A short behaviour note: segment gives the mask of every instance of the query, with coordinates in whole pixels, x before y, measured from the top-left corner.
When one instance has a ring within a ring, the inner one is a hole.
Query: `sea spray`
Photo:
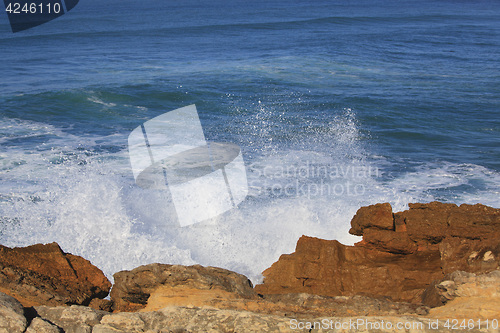
[[[498,174],[477,166],[462,166],[451,164],[419,169],[399,176],[388,176],[383,161],[369,158],[369,153],[358,139],[359,133],[354,127],[354,113],[350,110],[345,122],[340,122],[340,115],[331,122],[332,130],[309,132],[309,146],[300,141],[301,149],[294,148],[269,149],[253,146],[259,152],[246,157],[248,180],[251,186],[249,196],[239,207],[216,218],[193,226],[181,228],[176,222],[175,212],[168,208],[168,196],[165,192],[142,189],[134,184],[126,149],[116,149],[116,152],[103,151],[97,143],[112,140],[118,147],[127,134],[99,137],[81,137],[68,134],[54,126],[16,121],[17,130],[10,137],[26,139],[24,128],[42,133],[48,131],[53,135],[26,154],[26,146],[3,148],[4,166],[2,177],[4,189],[1,204],[1,243],[10,246],[17,246],[57,241],[65,251],[83,256],[102,269],[110,279],[114,272],[153,262],[190,265],[196,263],[227,268],[247,275],[256,283],[261,280],[260,273],[278,259],[281,254],[293,252],[298,239],[302,234],[329,239],[337,239],[349,245],[359,239],[348,234],[350,220],[360,206],[378,202],[391,202],[395,211],[405,209],[408,202],[434,200],[432,189],[452,189],[481,179],[484,190],[465,193],[486,204],[492,201],[491,191],[498,182]],[[275,189],[289,189],[289,184],[297,184],[301,190],[279,191]],[[349,184],[355,185],[358,191],[343,190]],[[459,195],[447,199],[460,203],[462,199]],[[317,192],[327,187],[335,190],[328,193]],[[15,159],[23,163],[12,163]]]

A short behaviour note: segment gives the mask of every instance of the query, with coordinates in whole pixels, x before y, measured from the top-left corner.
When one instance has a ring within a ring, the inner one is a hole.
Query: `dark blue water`
[[[404,209],[408,202],[437,200],[458,203],[483,203],[500,208],[500,1],[316,1],[305,3],[298,1],[105,1],[83,0],[71,12],[47,24],[13,35],[5,14],[0,15],[0,191],[1,243],[13,245],[56,240],[68,251],[86,256],[109,273],[151,261],[212,264],[234,269],[258,279],[258,274],[282,253],[291,251],[300,234],[354,241],[346,236],[350,219],[360,205],[388,201],[397,210]],[[177,228],[170,213],[148,194],[135,186],[127,156],[127,138],[132,130],[148,119],[189,104],[196,104],[208,140],[233,142],[241,146],[252,191],[240,208],[208,223],[191,228]]]

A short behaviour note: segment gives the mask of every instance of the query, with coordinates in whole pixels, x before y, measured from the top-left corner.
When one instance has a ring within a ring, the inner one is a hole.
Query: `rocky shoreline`
[[[380,332],[440,332],[457,331],[498,332],[500,317],[500,210],[482,205],[456,205],[434,202],[426,204],[410,204],[407,211],[393,213],[390,204],[379,204],[360,208],[352,220],[350,233],[364,238],[353,246],[346,246],[334,240],[326,240],[305,236],[299,238],[295,253],[282,255],[279,260],[263,272],[264,282],[254,287],[247,277],[225,269],[213,267],[151,264],[115,273],[113,286],[99,269],[83,258],[63,252],[56,243],[18,248],[0,247],[0,333],[33,332],[69,332],[82,333],[135,332]]]

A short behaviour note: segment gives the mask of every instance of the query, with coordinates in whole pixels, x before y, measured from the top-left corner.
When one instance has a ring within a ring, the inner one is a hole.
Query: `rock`
[[[27,321],[24,315],[24,310],[22,305],[14,298],[10,296],[0,292],[0,333],[21,333],[25,331],[27,323]]]
[[[428,288],[424,294],[423,301],[430,306],[440,306],[431,310],[430,315],[434,317],[440,317],[444,318],[451,313],[457,318],[494,319],[500,318],[500,271],[498,270],[489,273],[478,275],[461,271],[457,271],[448,275],[443,279],[434,283]]]
[[[40,318],[34,318],[26,331],[26,333],[60,333],[64,332],[61,329],[54,325]]]
[[[500,232],[500,209],[485,206],[480,204],[472,205],[463,204],[458,207],[454,204],[447,204],[436,202],[432,202],[427,204],[409,204],[410,210],[395,214],[395,219],[404,220],[407,227],[407,231],[411,239],[418,242],[425,243],[437,243],[447,237],[457,237],[463,239],[480,239],[484,241],[494,239]]]
[[[137,313],[116,313],[118,314],[108,315],[103,317],[100,326],[94,328],[94,332],[99,332],[105,329],[109,330],[110,328],[118,330],[124,332],[143,332],[148,329],[150,325],[149,325],[148,321],[141,318],[141,315]],[[144,318],[147,315],[143,315]],[[148,316],[151,317],[151,315]]]
[[[410,314],[417,314],[422,315],[428,313],[428,308],[424,306],[419,306],[414,304],[393,302],[385,299],[376,299],[363,296],[341,297],[329,297],[316,295],[304,294],[266,295],[260,299],[238,299],[226,297],[203,298],[195,294],[190,295],[184,294],[177,296],[185,299],[181,302],[173,302],[169,300],[165,302],[160,301],[152,304],[151,299],[155,297],[153,293],[147,305],[142,311],[158,311],[166,307],[183,303],[183,306],[196,307],[206,307],[224,310],[247,311],[255,313],[285,316],[292,316],[298,318],[311,318],[325,316],[379,315]]]
[[[108,315],[103,318],[100,325],[96,325],[93,330],[93,333],[102,333],[121,332],[125,333],[140,332],[211,332],[215,333],[232,332],[290,332],[289,328],[289,318],[276,316],[255,314],[251,312],[191,307],[177,307],[171,306],[155,312],[127,313],[121,313]]]
[[[205,304],[206,300],[223,298],[234,299],[255,299],[257,296],[249,279],[240,274],[219,268],[212,267],[171,265],[163,264],[152,264],[139,267],[131,271],[122,271],[114,274],[115,283],[111,292],[111,298],[114,303],[114,311],[134,311],[145,308],[146,306],[158,308],[155,303],[160,302],[161,306],[174,305],[182,305]],[[150,298],[153,293],[154,297]]]
[[[34,318],[26,333],[60,332],[51,319],[43,319],[44,314],[66,322],[63,328],[65,332],[106,333],[130,333],[141,332],[152,333],[211,332],[215,333],[234,332],[330,332],[334,331],[358,333],[359,332],[449,332],[449,329],[444,327],[444,320],[437,327],[430,324],[435,323],[435,319],[418,316],[401,315],[369,316],[360,315],[353,317],[326,316],[305,318],[298,318],[292,315],[277,315],[261,314],[247,311],[223,310],[205,307],[188,307],[170,306],[155,312],[133,312],[109,313],[102,316],[102,312],[81,306],[63,307],[38,307],[43,318]],[[480,329],[455,330],[459,332],[489,332],[484,326]],[[309,297],[303,295],[296,295],[299,299],[308,301]],[[87,326],[76,326],[85,322]],[[73,325],[67,324],[73,319]]]
[[[90,302],[89,307],[98,310],[100,310],[108,312],[112,312],[113,308],[113,302],[109,300],[103,299],[99,299],[95,298]]]
[[[247,311],[263,314],[291,315],[302,318],[312,318],[316,316],[333,316],[352,315],[423,314],[427,313],[427,308],[403,303],[397,303],[382,299],[374,299],[367,297],[329,297],[305,294],[269,295],[260,298],[251,287],[249,280],[242,275],[222,269],[212,267],[151,264],[137,268],[131,271],[125,271],[115,274],[115,284],[111,293],[115,306],[115,311],[158,311],[169,306],[207,307],[225,310]]]
[[[41,306],[36,306],[35,309],[38,316],[54,324],[63,329],[65,333],[92,333],[92,327],[100,323],[101,319],[108,313],[83,306],[71,305],[73,306],[61,306],[57,307]]]
[[[393,229],[377,227],[370,214],[373,214],[375,219],[379,220],[382,213],[388,219],[388,203],[383,206],[377,205],[360,208],[351,222],[352,226],[350,233],[363,237],[363,246],[370,246],[383,251],[394,253],[411,254],[417,251],[434,250],[439,249],[446,258],[443,263],[447,265],[444,269],[447,273],[462,269],[469,265],[469,270],[476,271],[495,270],[499,260],[493,260],[486,265],[480,264],[475,267],[460,254],[466,247],[473,246],[477,252],[483,250],[482,254],[492,248],[492,259],[500,250],[498,240],[500,235],[500,210],[482,205],[464,205],[447,204],[436,202],[425,204],[409,204],[410,209],[405,211],[394,214]],[[385,222],[386,227],[389,222]]]
[[[499,268],[500,250],[500,210],[482,205],[457,205],[434,202],[427,204],[410,204],[410,210],[393,214],[389,204],[381,204],[360,208],[351,222],[351,233],[363,236],[363,240],[353,246],[345,246],[338,242],[303,236],[299,240],[294,253],[281,256],[279,260],[263,272],[264,282],[255,288],[259,294],[305,293],[329,296],[342,296],[365,295],[375,297],[389,297],[395,301],[420,303],[424,292],[433,281],[442,279],[445,275],[457,270],[472,272],[489,272]]]
[[[375,249],[358,246],[345,246],[336,241],[329,241],[303,236],[298,241],[295,253],[288,255],[282,255],[279,260],[264,272],[264,283],[256,286],[256,292],[263,294],[305,293],[329,296],[344,296],[363,295],[377,297],[389,297],[393,300],[406,302],[418,299],[430,282],[442,278],[439,262],[439,251],[425,252],[409,256],[380,251]]]
[[[159,311],[153,312],[124,313],[112,314],[103,317],[101,324],[94,326],[92,333],[173,332],[171,333],[192,332],[228,333],[239,332],[251,333],[270,332],[332,332],[336,331],[356,333],[371,332],[449,332],[442,322],[438,328],[431,326],[431,319],[413,316],[382,316],[375,317],[371,316],[347,317],[322,317],[306,319],[298,319],[293,317],[259,314],[245,311],[223,310],[208,308],[170,306]],[[467,332],[487,332],[483,325],[483,329],[467,330]]]
[[[264,299],[268,302],[275,305],[274,311],[260,313],[274,314],[291,317],[298,318],[331,317],[369,316],[408,315],[425,315],[429,312],[429,307],[414,304],[398,302],[393,302],[385,298],[377,299],[365,296],[352,296],[348,297],[344,296],[330,297],[307,294],[272,294],[270,295],[265,295]],[[256,311],[252,309],[248,311]]]
[[[168,323],[169,330],[176,331],[184,329],[189,332],[258,332],[281,332],[286,331],[289,327],[289,318],[267,315],[261,315],[249,312],[243,312],[228,310],[205,309],[195,308],[177,308],[169,307],[158,312],[165,318],[164,322]]]
[[[354,235],[361,236],[363,235],[363,231],[368,228],[373,228],[385,230],[394,230],[394,222],[391,205],[388,202],[383,204],[377,204],[359,209],[355,216],[353,218],[351,222],[351,228],[349,232]]]
[[[111,284],[99,269],[81,257],[63,252],[57,243],[45,244],[39,244],[22,248],[10,248],[0,245],[0,291],[15,297],[26,307],[40,305],[89,304],[92,299],[107,297]]]

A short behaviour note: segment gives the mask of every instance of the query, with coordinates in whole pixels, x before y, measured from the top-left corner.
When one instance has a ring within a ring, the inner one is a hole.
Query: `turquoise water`
[[[500,208],[500,3],[496,1],[377,1],[334,2],[264,1],[211,1],[111,1],[104,3],[84,0],[67,15],[39,27],[12,34],[5,14],[0,15],[0,218],[0,244],[13,245],[58,241],[65,251],[83,255],[110,275],[115,271],[151,262],[215,265],[239,271],[258,281],[261,272],[283,253],[292,252],[297,238],[304,234],[351,243],[358,239],[347,235],[350,219],[360,206],[378,202],[390,202],[396,210],[405,209],[409,202],[437,200],[456,203],[481,203]],[[127,138],[131,131],[148,119],[189,104],[196,104],[207,140],[236,143],[242,148],[251,192],[239,208],[208,222],[179,229],[165,193],[143,190],[135,186],[127,153]]]

